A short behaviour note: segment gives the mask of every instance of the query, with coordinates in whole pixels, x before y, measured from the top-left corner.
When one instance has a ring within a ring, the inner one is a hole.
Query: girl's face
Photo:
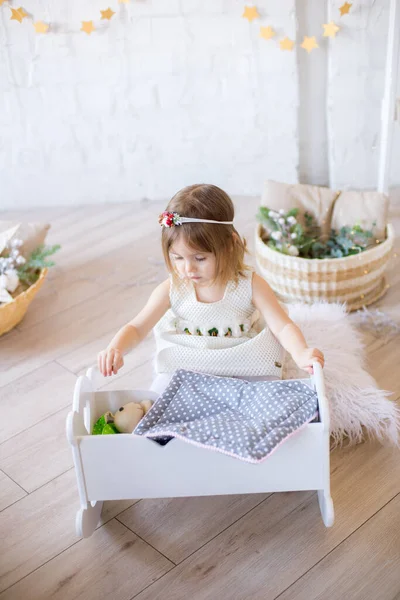
[[[170,250],[170,255],[172,263],[180,278],[187,278],[193,281],[193,283],[202,286],[207,286],[212,282],[216,274],[216,262],[214,254],[207,252],[201,252],[187,246],[182,239],[177,238]]]

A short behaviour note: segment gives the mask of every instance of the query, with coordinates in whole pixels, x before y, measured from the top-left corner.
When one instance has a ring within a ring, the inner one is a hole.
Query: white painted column
[[[322,38],[323,29],[322,24],[327,22],[327,14],[326,3],[319,0],[296,0],[297,25],[297,57],[299,92],[298,126],[299,130],[299,182],[317,185],[329,185],[327,125],[326,120],[327,79],[327,66],[329,43],[328,38]],[[319,45],[319,49],[315,49],[309,54],[300,46],[305,36],[311,37],[315,36]]]
[[[327,106],[328,139],[331,188],[339,189],[376,189],[379,158],[379,143],[381,127],[381,104],[385,78],[384,74],[389,17],[389,0],[365,0],[353,3],[349,14],[340,17],[339,7],[343,4],[343,0],[329,0],[329,17],[342,28],[330,45],[329,56]]]
[[[389,175],[391,164],[392,145],[395,113],[396,82],[399,58],[400,22],[400,0],[390,0],[389,24],[387,46],[384,93],[382,104],[380,150],[379,160],[378,181],[378,191],[388,193],[389,187]],[[396,117],[400,120],[400,114]]]

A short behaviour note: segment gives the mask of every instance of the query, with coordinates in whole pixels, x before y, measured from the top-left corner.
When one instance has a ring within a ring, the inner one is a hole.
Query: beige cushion
[[[13,221],[0,220],[0,242],[4,236],[4,241],[11,239],[20,239],[23,241],[23,245],[20,249],[20,253],[26,258],[28,258],[32,251],[39,245],[44,243],[47,233],[50,227],[50,224],[36,223],[20,223]],[[7,233],[7,231],[13,234],[10,237]]]
[[[280,209],[287,211],[293,208],[299,208],[301,214],[297,217],[300,223],[304,224],[303,212],[307,212],[312,214],[320,226],[323,234],[329,234],[332,212],[334,203],[337,197],[340,192],[324,187],[302,184],[289,184],[276,182],[271,180],[267,180],[264,185],[261,203],[271,209],[277,211]]]
[[[386,236],[385,233],[388,215],[389,199],[385,194],[371,191],[358,192],[354,191],[344,191],[340,195],[335,204],[332,216],[332,228],[339,229],[343,226],[353,226],[358,223],[365,229],[372,229],[374,221],[376,225],[373,230],[376,239],[384,240]]]

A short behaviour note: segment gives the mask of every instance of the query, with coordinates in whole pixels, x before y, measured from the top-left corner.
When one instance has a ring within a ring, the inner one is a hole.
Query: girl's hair
[[[216,259],[216,276],[214,281],[223,284],[233,279],[237,284],[239,278],[247,267],[244,262],[244,256],[247,251],[246,241],[240,237],[233,225],[194,222],[168,228],[162,227],[162,246],[165,260],[168,270],[174,277],[176,273],[171,262],[170,253],[171,247],[178,238],[183,239],[187,246],[201,252],[212,252]],[[166,209],[169,212],[176,212],[183,217],[209,219],[221,221],[233,221],[234,215],[234,206],[232,200],[223,190],[216,186],[204,184],[195,184],[184,188],[176,193],[170,201]]]

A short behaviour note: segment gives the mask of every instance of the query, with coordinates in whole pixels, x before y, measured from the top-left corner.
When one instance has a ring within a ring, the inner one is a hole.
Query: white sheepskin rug
[[[391,392],[379,389],[374,379],[364,368],[365,354],[360,332],[351,323],[344,306],[339,304],[316,303],[312,305],[292,304],[287,306],[290,316],[301,329],[309,346],[319,348],[325,354],[325,363],[324,374],[327,393],[330,404],[331,430],[333,447],[343,444],[344,439],[350,444],[360,443],[364,438],[366,433],[371,438],[377,439],[382,443],[400,446],[400,408],[389,398]],[[304,371],[300,371],[290,357],[288,357],[284,374],[284,379],[304,377]]]

